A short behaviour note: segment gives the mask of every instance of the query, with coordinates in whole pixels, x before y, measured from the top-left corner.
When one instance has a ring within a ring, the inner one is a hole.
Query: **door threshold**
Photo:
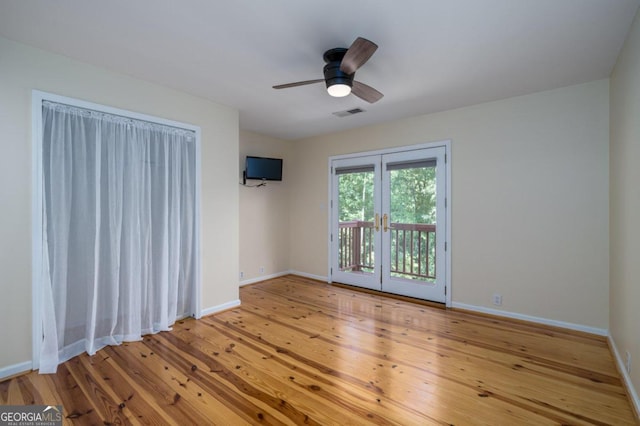
[[[331,282],[330,284],[338,287],[370,294],[374,295],[383,296],[399,300],[418,304],[430,307],[446,310],[446,304],[432,301],[415,298],[407,296],[390,293],[382,291],[365,288],[352,285],[335,282]]]

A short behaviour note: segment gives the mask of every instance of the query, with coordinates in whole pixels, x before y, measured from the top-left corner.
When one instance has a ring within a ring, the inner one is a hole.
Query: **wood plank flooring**
[[[0,383],[0,404],[62,404],[67,424],[238,425],[244,424],[377,425],[559,425],[616,425],[635,424],[634,415],[604,338],[570,333],[435,308],[325,284],[295,276],[287,276],[241,288],[241,307],[198,320],[183,320],[171,331],[148,336],[144,340],[102,350],[93,356],[82,355],[62,364],[55,375],[28,374]]]

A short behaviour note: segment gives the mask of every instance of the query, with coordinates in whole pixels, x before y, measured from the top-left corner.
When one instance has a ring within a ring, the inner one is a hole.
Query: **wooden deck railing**
[[[390,229],[391,247],[390,259],[392,275],[400,276],[417,279],[435,279],[436,273],[435,267],[436,263],[435,252],[436,224],[415,224],[391,223]],[[360,221],[339,222],[339,266],[342,271],[363,272],[372,272],[374,268],[374,222]]]

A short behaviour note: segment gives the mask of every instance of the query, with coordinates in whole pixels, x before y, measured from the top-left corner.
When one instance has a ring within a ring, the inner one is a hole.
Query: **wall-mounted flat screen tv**
[[[278,181],[282,181],[282,173],[283,161],[282,159],[250,156],[247,156],[245,163],[245,178],[248,179],[261,180]]]

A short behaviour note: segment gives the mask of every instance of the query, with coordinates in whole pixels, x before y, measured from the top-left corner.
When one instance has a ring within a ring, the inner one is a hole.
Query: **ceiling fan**
[[[362,99],[370,103],[375,103],[383,97],[383,94],[371,87],[363,83],[354,80],[355,72],[371,57],[378,47],[375,43],[361,37],[358,37],[348,49],[342,48],[336,48],[328,50],[324,53],[323,58],[326,63],[323,69],[324,75],[324,79],[309,80],[290,83],[273,86],[274,89],[281,89],[325,82],[329,95],[336,97],[342,97],[352,93]]]

